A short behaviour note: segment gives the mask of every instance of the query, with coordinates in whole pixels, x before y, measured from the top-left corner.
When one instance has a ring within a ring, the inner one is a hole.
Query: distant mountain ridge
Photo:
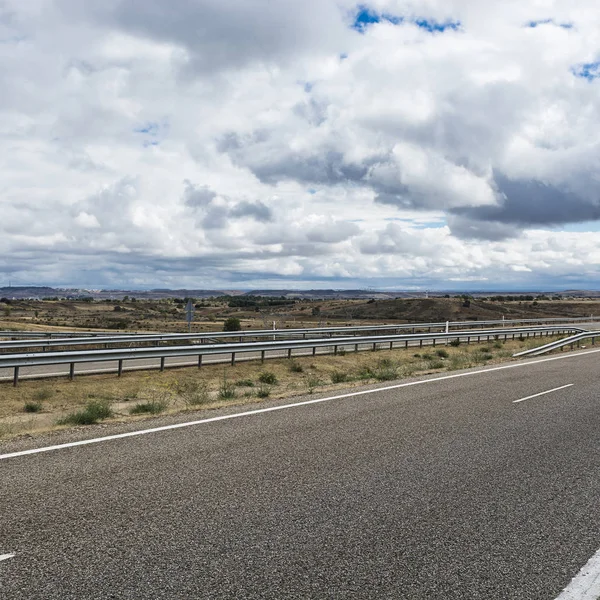
[[[221,296],[248,296],[281,297],[292,299],[369,299],[382,300],[400,298],[422,298],[426,292],[404,291],[394,291],[367,289],[338,290],[334,289],[318,290],[277,289],[237,290],[169,289],[163,288],[147,290],[112,290],[77,288],[64,288],[44,286],[9,286],[0,288],[0,298],[19,299],[41,299],[54,297],[72,299],[84,297],[91,297],[97,300],[112,299],[122,299],[126,296],[142,299],[158,299],[171,297],[180,298],[205,298]],[[600,292],[592,290],[571,290],[554,292],[532,291],[499,291],[472,291],[467,294],[474,296],[490,296],[500,294],[519,295],[558,294],[564,296],[586,298],[600,297]],[[446,295],[459,295],[467,293],[451,290],[428,292],[430,297],[440,297]]]

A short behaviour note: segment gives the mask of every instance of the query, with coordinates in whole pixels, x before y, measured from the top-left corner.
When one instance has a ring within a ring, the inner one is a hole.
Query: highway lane
[[[473,375],[434,377],[416,385],[388,386],[374,392],[123,439],[0,460],[0,555],[15,554],[0,563],[0,595],[6,599],[165,598],[391,598],[554,599],[600,546],[600,429],[598,351],[495,367]],[[5,445],[0,452],[42,443],[34,440]],[[235,414],[236,409],[208,412],[209,417]],[[68,434],[66,439],[95,434]]]

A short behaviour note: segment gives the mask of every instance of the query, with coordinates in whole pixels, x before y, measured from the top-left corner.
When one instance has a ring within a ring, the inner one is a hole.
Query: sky
[[[600,289],[600,14],[595,0],[371,0],[363,3],[341,0],[0,0],[0,285],[51,285],[99,288],[177,288],[232,289],[275,288],[370,288],[405,290]]]

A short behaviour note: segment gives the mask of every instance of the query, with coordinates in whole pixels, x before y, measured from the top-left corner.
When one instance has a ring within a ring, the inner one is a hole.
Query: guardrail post
[[[408,340],[406,340],[405,343],[405,349],[408,349]]]
[[[165,357],[161,357],[160,360],[160,370],[161,372],[164,371],[165,367]]]
[[[19,368],[20,367],[16,366],[14,367],[13,384],[15,388],[18,384],[19,372]]]
[[[372,351],[376,351],[376,343],[373,343],[372,347]]]
[[[470,338],[471,340],[470,336],[467,336],[467,344],[470,344]]]
[[[336,344],[334,347],[334,355],[337,355],[338,351],[338,347]]]
[[[119,377],[122,375],[123,369],[123,361],[121,358],[118,362],[118,375]]]
[[[317,346],[313,347],[312,351],[312,355],[315,356],[316,354],[316,347]]]
[[[595,337],[592,337],[591,340],[592,345],[595,345]]]
[[[436,341],[434,337],[433,342],[433,347],[437,346],[436,345]]]
[[[356,344],[355,345],[355,352],[358,352],[358,346],[360,345]]]
[[[287,358],[290,359],[291,359],[292,353],[292,349],[290,348],[289,347],[288,352]]]
[[[419,347],[422,348],[423,346],[423,340],[421,340],[423,339],[419,340]]]
[[[203,355],[201,354],[199,355],[198,356],[198,368],[201,368],[202,366]]]
[[[390,344],[389,349],[392,350],[393,348],[393,341],[390,341]]]
[[[265,350],[262,350],[261,353],[261,363],[264,363],[265,357]]]
[[[69,379],[73,381],[74,377],[75,363],[70,363],[69,375]]]
[[[231,359],[231,366],[234,366],[235,364],[235,352],[232,352]]]

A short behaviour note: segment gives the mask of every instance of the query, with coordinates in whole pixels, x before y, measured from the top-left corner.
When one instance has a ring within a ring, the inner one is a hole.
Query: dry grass
[[[264,365],[257,361],[238,362],[234,367],[219,365],[206,365],[199,369],[191,367],[168,370],[164,372],[150,371],[125,372],[121,379],[112,374],[80,376],[73,381],[67,379],[23,380],[16,389],[9,382],[0,384],[0,439],[24,433],[32,433],[58,428],[57,422],[74,411],[81,411],[91,402],[102,402],[110,406],[113,415],[108,421],[123,421],[148,416],[131,416],[131,409],[139,404],[159,402],[165,413],[214,408],[226,405],[259,402],[261,397],[274,399],[356,386],[371,382],[385,381],[512,360],[512,353],[540,345],[555,338],[540,338],[502,342],[493,340],[455,347],[443,346],[418,348],[383,350],[376,352],[347,352],[343,355],[295,356],[292,361],[283,358],[269,360]],[[26,403],[43,400],[41,413],[25,413],[23,408]],[[224,381],[228,392],[223,394]]]

